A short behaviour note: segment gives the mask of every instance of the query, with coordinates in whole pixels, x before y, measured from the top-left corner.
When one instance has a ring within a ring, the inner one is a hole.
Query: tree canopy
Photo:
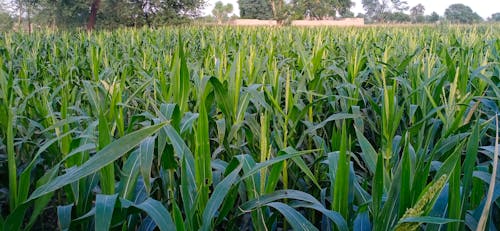
[[[412,21],[418,23],[424,22],[425,18],[424,19],[425,7],[421,4],[419,3],[410,9],[410,13]]]
[[[269,19],[273,18],[273,13],[270,2],[267,0],[238,0],[239,7],[240,11],[240,17],[246,19]]]
[[[363,9],[366,11],[365,17],[368,21],[381,22],[405,22],[410,21],[410,16],[403,12],[409,9],[408,3],[406,1],[396,0],[362,0]]]
[[[489,17],[489,21],[498,22],[500,22],[500,12],[499,12],[492,14],[490,18]]]
[[[9,13],[0,9],[0,32],[3,31],[7,31],[11,29],[12,29],[13,24],[14,20],[13,19],[9,14]]]
[[[467,6],[463,4],[451,4],[445,11],[445,16],[447,20],[453,23],[473,23],[482,21],[482,18],[468,6]]]
[[[62,28],[71,28],[86,27],[90,29],[95,28],[113,28],[121,26],[156,26],[174,23],[199,15],[200,9],[204,4],[204,0],[16,0],[14,3],[19,10],[18,15],[22,15],[23,19],[36,21],[36,24],[40,26],[48,26]]]
[[[222,19],[227,17],[227,15],[233,11],[233,5],[229,3],[225,5],[224,4],[223,2],[219,1],[217,2],[216,2],[214,7],[212,11],[212,13],[217,19],[220,24],[222,20]]]
[[[293,8],[296,15],[307,17],[314,19],[335,18],[339,15],[340,16],[352,15],[350,8],[355,4],[350,0],[319,0],[315,1],[303,0],[294,0],[293,3]]]

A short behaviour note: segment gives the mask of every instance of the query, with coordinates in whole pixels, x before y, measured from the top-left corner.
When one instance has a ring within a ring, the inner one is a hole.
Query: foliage
[[[240,13],[240,17],[244,19],[272,19],[273,17],[273,13],[270,5],[268,1],[266,0],[238,0],[238,2]]]
[[[172,27],[86,32],[1,33],[0,45],[0,230],[29,230],[50,222],[47,216],[57,217],[60,230],[227,230],[398,230],[419,229],[474,230],[478,227],[500,228],[495,216],[500,212],[497,171],[498,149],[498,130],[500,59],[499,24],[476,26],[326,28]]]
[[[432,15],[427,16],[426,19],[427,22],[434,23],[438,22],[440,19],[439,13],[438,15],[437,13],[433,11],[431,14]]]
[[[410,7],[408,5],[407,1],[395,0],[391,0],[393,9],[397,11],[398,12],[403,12],[409,9]]]
[[[12,18],[8,12],[5,12],[0,10],[0,32],[4,31],[2,32],[8,31],[12,29],[14,23],[14,19]]]
[[[352,14],[349,9],[353,6],[353,2],[349,0],[332,1],[332,0],[309,1],[305,0],[297,0],[292,2],[294,11],[296,15],[308,18],[315,19],[335,18],[339,15],[342,16],[346,16]]]
[[[410,22],[411,20],[411,16],[402,12],[392,12],[394,13],[388,12],[390,13],[386,13],[383,17],[385,22],[400,23]]]
[[[500,12],[492,14],[489,20],[490,21],[496,22],[500,22]]]
[[[363,10],[364,8],[366,12],[365,16],[367,17],[365,19],[371,22],[386,22],[387,20],[398,21],[402,21],[400,20],[406,21],[406,17],[403,12],[409,8],[406,1],[394,0],[389,1],[387,0],[362,0]]]
[[[198,15],[200,7],[205,3],[201,0],[184,0],[178,1],[174,0],[160,1],[156,0],[152,1],[148,0],[100,0],[98,6],[97,11],[96,26],[99,28],[116,28],[122,26],[133,26],[138,27],[145,26],[158,26],[180,22]],[[94,1],[86,0],[75,0],[71,1],[63,0],[22,0],[20,3],[27,1],[31,5],[32,13],[32,17],[38,26],[56,27],[65,29],[85,27],[89,20],[89,9]],[[26,6],[22,9],[28,9]]]
[[[412,22],[416,23],[420,23],[424,22],[425,18],[424,19],[425,7],[421,4],[417,4],[417,5],[413,7],[410,9],[410,13],[412,21]]]
[[[217,19],[219,23],[221,22],[223,18],[227,18],[227,15],[233,11],[233,5],[229,3],[225,5],[220,1],[216,2],[214,7],[212,11],[212,13]]]
[[[475,12],[469,7],[463,4],[451,4],[445,11],[445,16],[447,20],[453,23],[473,23],[482,21],[482,18]]]

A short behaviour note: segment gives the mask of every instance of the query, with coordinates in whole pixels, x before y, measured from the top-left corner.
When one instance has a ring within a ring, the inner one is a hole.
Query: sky
[[[421,3],[425,8],[425,14],[430,14],[434,11],[440,15],[444,15],[445,9],[450,5],[456,3],[461,3],[470,7],[474,11],[478,13],[479,15],[485,19],[491,16],[493,13],[500,12],[500,0],[406,0],[411,8],[419,3]],[[207,0],[207,7],[203,11],[203,15],[210,15],[214,5],[218,0]],[[361,0],[351,0],[355,2],[355,6],[351,9],[355,14],[360,13],[365,13],[362,7]],[[225,4],[229,3],[233,4],[234,10],[233,12],[239,15],[239,10],[237,0],[220,0]]]

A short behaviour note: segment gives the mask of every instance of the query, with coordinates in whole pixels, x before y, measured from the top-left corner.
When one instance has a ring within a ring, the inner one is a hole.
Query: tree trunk
[[[19,14],[18,19],[18,30],[22,30],[22,2],[19,0],[18,1]]]
[[[97,13],[99,9],[100,0],[93,0],[93,1],[91,5],[90,13],[89,18],[87,25],[87,31],[92,31],[94,28],[96,23]]]
[[[276,19],[276,14],[277,16],[276,11],[276,7],[275,2],[276,1],[272,0],[270,1],[273,15],[273,19]]]
[[[30,3],[28,3],[27,8],[27,15],[28,27],[28,31],[30,35],[32,31],[31,18],[31,12]]]

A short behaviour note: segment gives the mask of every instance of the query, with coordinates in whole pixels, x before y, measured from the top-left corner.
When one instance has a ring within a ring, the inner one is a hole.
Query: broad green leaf
[[[318,230],[316,227],[305,218],[297,211],[291,207],[283,203],[279,202],[272,202],[265,205],[273,208],[277,210],[282,214],[292,227],[295,230],[308,230],[313,231]]]
[[[108,195],[114,194],[115,187],[114,163],[111,163],[101,169],[100,170],[100,180],[101,188],[104,194],[110,194]],[[108,146],[111,142],[112,138],[109,128],[108,121],[105,114],[102,111],[100,114],[99,112],[98,133],[99,133],[98,138],[98,146],[99,150],[101,150]]]
[[[36,199],[34,202],[34,208],[30,218],[29,222],[26,226],[25,229],[29,230],[34,224],[38,217],[41,213],[46,207],[52,198],[53,194],[54,193],[50,193],[48,194]],[[51,169],[46,172],[44,176],[39,179],[36,184],[37,187],[39,187],[52,179],[56,176],[59,169],[59,164],[57,164]]]
[[[377,158],[378,154],[369,142],[360,131],[360,129],[355,126],[356,135],[362,151],[361,157],[372,175],[376,174],[375,173]]]
[[[139,150],[136,150],[131,153],[127,159],[123,167],[121,172],[122,174],[120,182],[120,197],[131,200],[132,198],[137,181],[139,173],[140,167]]]
[[[209,190],[208,188],[212,183],[211,155],[210,146],[209,128],[208,117],[205,102],[205,98],[203,95],[199,105],[199,116],[195,136],[196,137],[195,150],[195,178],[199,192],[200,207],[203,208],[205,207],[208,200],[209,194]]]
[[[253,168],[248,172],[243,175],[239,180],[239,181],[243,180],[260,171],[260,169],[264,168],[288,159],[299,156],[303,155],[317,151],[318,150],[308,150],[306,151],[300,151],[295,153],[283,155],[273,158],[263,163],[260,163],[256,164],[254,168]]]
[[[140,204],[134,205],[132,206],[143,210],[150,217],[152,218],[158,227],[161,231],[175,231],[176,227],[169,212],[167,210],[163,205],[162,203],[158,201],[151,198],[148,198],[148,199]]]
[[[202,216],[203,218],[203,222],[201,230],[210,230],[212,229],[211,225],[214,218],[217,212],[223,201],[233,185],[237,183],[237,179],[242,168],[242,164],[241,164],[235,169],[220,182],[215,188],[213,193],[208,201]]]
[[[461,202],[460,215],[461,213],[460,219],[464,219],[466,210],[470,209],[468,205],[469,205],[467,198],[469,197],[469,193],[471,190],[472,185],[473,173],[478,152],[480,135],[479,134],[479,122],[477,122],[473,129],[471,136],[469,138],[466,149],[465,158],[464,162],[462,167],[463,171],[462,185],[463,189]]]
[[[58,177],[44,185],[36,189],[32,194],[28,200],[32,200],[51,192],[91,174],[97,171],[111,163],[125,154],[140,143],[141,141],[155,133],[164,126],[167,124],[165,122],[160,124],[151,126],[129,134],[115,141],[97,153],[82,165],[63,175]]]
[[[311,127],[304,131],[304,133],[308,134],[314,131],[324,127],[327,123],[333,121],[338,120],[351,119],[355,119],[359,117],[359,115],[350,114],[346,113],[338,113],[336,114],[330,115],[330,116],[318,124]]]
[[[70,228],[72,217],[72,212],[73,204],[68,204],[70,205],[60,206],[57,207],[58,223],[60,230],[65,231],[70,230]]]
[[[176,229],[179,230],[186,230],[184,223],[183,216],[182,218],[182,213],[179,207],[175,201],[173,203],[173,220],[176,226]]]
[[[436,224],[444,224],[456,222],[463,222],[462,220],[452,219],[443,218],[437,217],[431,217],[425,216],[423,217],[411,217],[405,218],[399,221],[399,223],[417,223]]]
[[[301,191],[288,189],[290,190],[278,190],[269,194],[263,195],[258,198],[246,202],[239,207],[244,212],[252,210],[256,208],[264,206],[267,204],[278,200],[291,199],[299,200],[311,203],[317,205],[322,205],[318,200],[309,194]]]
[[[321,188],[314,175],[306,164],[302,157],[298,156],[299,157],[293,157],[291,158],[294,162],[300,169],[314,184],[318,189]],[[283,151],[286,152],[287,154],[291,154],[296,153],[298,152],[292,148],[287,148]]]
[[[113,195],[107,195],[99,194],[96,196],[95,209],[95,230],[98,231],[105,231],[110,229],[111,222],[113,215],[115,204],[118,197],[117,193]]]
[[[148,194],[150,194],[151,190],[151,185],[150,180],[151,176],[151,172],[154,156],[154,152],[155,138],[153,137],[148,137],[142,141],[138,148],[140,164],[140,171]]]
[[[29,204],[25,203],[26,204],[22,204],[19,206],[6,217],[4,222],[3,223],[3,230],[8,231],[14,231],[21,230],[21,226],[22,226],[26,211],[27,211]]]
[[[302,201],[294,201],[289,204],[290,206],[295,208],[297,207],[310,208],[320,212],[334,222],[337,227],[339,231],[345,231],[349,230],[347,223],[340,213],[327,209],[320,204],[316,204]]]
[[[340,213],[344,218],[348,219],[348,197],[350,185],[349,184],[349,178],[350,158],[347,153],[347,142],[346,123],[344,120],[342,127],[341,144],[336,168],[331,166],[329,167],[330,171],[336,169],[335,173],[331,172],[330,173],[332,177],[331,184],[334,184],[332,195],[332,209]],[[332,164],[332,161],[329,161],[329,164]]]

